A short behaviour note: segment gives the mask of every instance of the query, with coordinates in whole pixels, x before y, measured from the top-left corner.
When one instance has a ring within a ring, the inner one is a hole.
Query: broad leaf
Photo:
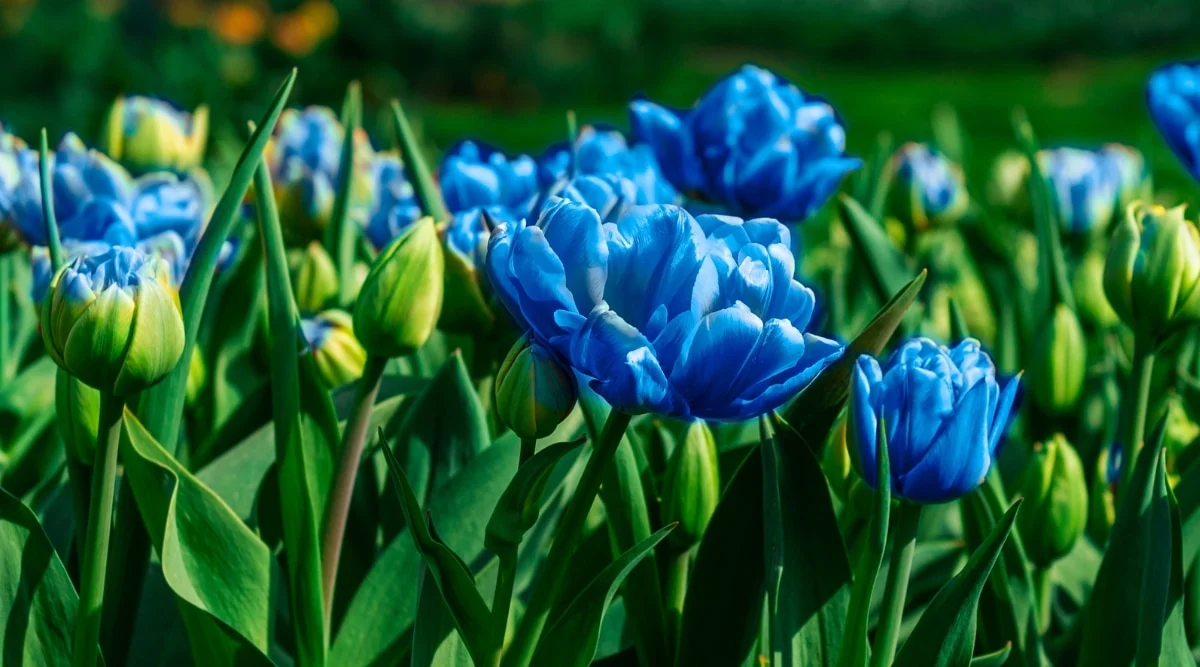
[[[857,200],[844,193],[837,198],[844,225],[859,256],[866,268],[870,283],[878,299],[884,301],[902,289],[912,272],[906,257],[894,244],[881,223],[872,216]]]
[[[420,570],[417,613],[413,631],[411,667],[474,667],[469,652],[455,629],[454,621],[430,573],[429,568],[422,564]]]
[[[584,442],[582,438],[575,441],[554,444],[540,450],[519,469],[497,503],[486,528],[485,544],[488,549],[497,553],[509,549],[516,550],[526,532],[537,522],[546,485],[555,467],[564,456],[576,450]]]

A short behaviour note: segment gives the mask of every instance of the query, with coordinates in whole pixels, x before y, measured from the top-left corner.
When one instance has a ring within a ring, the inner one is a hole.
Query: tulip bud
[[[1030,175],[1030,166],[1027,157],[1018,151],[1007,151],[998,156],[993,165],[987,190],[989,201],[997,207],[1020,210],[1028,207],[1027,183]]]
[[[435,330],[443,301],[444,259],[442,248],[433,219],[426,217],[412,225],[377,257],[360,289],[353,315],[354,333],[369,354],[387,358],[401,356],[420,348]]]
[[[1075,269],[1072,284],[1072,290],[1080,317],[1095,327],[1101,329],[1111,327],[1120,321],[1104,293],[1103,282],[1105,259],[1102,254],[1095,252],[1088,252]]]
[[[1119,475],[1119,468],[1111,463],[1111,450],[1106,447],[1101,449],[1092,478],[1088,499],[1087,535],[1097,544],[1105,544],[1115,520],[1115,496],[1112,485]]]
[[[301,319],[301,330],[308,347],[308,352],[312,354],[320,377],[331,388],[336,388],[352,382],[362,376],[366,360],[366,352],[355,337],[353,331],[351,316],[343,310],[326,310],[312,318]]]
[[[99,391],[86,385],[60,368],[56,371],[55,396],[56,422],[59,434],[69,455],[82,463],[91,464],[94,457],[99,423],[99,408],[100,398]]]
[[[1194,224],[1185,219],[1182,205],[1169,210],[1161,206],[1136,203],[1130,206],[1127,214],[1112,238],[1104,270],[1104,288],[1110,304],[1123,321],[1141,335],[1163,337],[1186,323],[1200,321],[1200,253],[1200,236]]]
[[[298,309],[303,313],[318,313],[332,300],[337,296],[339,288],[337,271],[332,260],[320,242],[312,241],[301,251],[292,251],[292,284]]]
[[[58,365],[88,385],[121,398],[130,396],[156,383],[171,371],[181,356],[184,344],[184,328],[177,295],[170,287],[169,266],[159,258],[147,257],[131,247],[113,247],[99,255],[79,257],[64,266],[52,280],[42,311],[42,335],[48,352]]]
[[[495,393],[496,405],[501,421],[523,439],[535,439],[549,436],[574,408],[577,397],[577,387],[571,372],[560,365],[546,348],[525,335],[513,345],[496,375]]]
[[[1035,342],[1032,362],[1028,371],[1030,392],[1036,405],[1048,414],[1059,415],[1071,412],[1080,398],[1086,373],[1086,341],[1080,324],[1074,312],[1064,304],[1059,303],[1054,307],[1049,321],[1044,322]]]
[[[678,443],[672,455],[663,487],[662,517],[665,523],[678,522],[677,526],[668,537],[679,550],[686,550],[698,543],[717,505],[720,489],[718,459],[715,441],[711,431],[702,420],[690,423],[684,438]]]
[[[891,188],[892,212],[918,232],[934,226],[954,225],[966,212],[970,204],[961,168],[942,153],[925,145],[911,142],[903,145],[893,158],[894,182]]]
[[[163,170],[182,172],[199,165],[203,157],[208,129],[208,110],[202,105],[190,114],[163,100],[140,96],[118,97],[108,115],[105,152],[136,173]]]
[[[1017,519],[1020,532],[1029,558],[1038,567],[1047,568],[1070,551],[1084,531],[1087,522],[1088,500],[1086,481],[1081,461],[1067,440],[1057,433],[1053,438],[1036,446],[1023,474],[1021,487],[1025,502]]]

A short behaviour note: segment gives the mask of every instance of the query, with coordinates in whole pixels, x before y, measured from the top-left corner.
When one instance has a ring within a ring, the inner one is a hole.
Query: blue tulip
[[[779,407],[842,354],[839,343],[806,332],[815,302],[812,291],[793,279],[795,266],[788,229],[775,220],[706,216],[695,218],[678,206],[634,206],[616,222],[605,224],[594,207],[553,196],[542,210],[535,226],[522,220],[499,225],[492,234],[486,259],[487,274],[497,295],[517,321],[617,410],[713,420],[745,420]]]
[[[941,152],[926,145],[911,142],[903,145],[896,153],[894,163],[896,181],[892,188],[897,213],[919,230],[933,226],[954,224],[965,214],[970,205],[962,170]]]
[[[1200,180],[1200,63],[1176,63],[1161,68],[1152,74],[1148,82],[1146,91],[1147,105],[1152,119],[1167,143],[1194,179]]]
[[[480,267],[488,245],[491,231],[488,224],[484,219],[484,212],[490,217],[493,225],[513,221],[509,210],[499,205],[489,207],[476,207],[453,215],[445,233],[445,246],[465,260],[470,268]]]
[[[1105,230],[1113,218],[1122,186],[1122,175],[1119,167],[1113,158],[1102,152],[1070,147],[1064,147],[1040,151],[1037,157],[1040,166],[1050,185],[1051,197],[1057,212],[1061,229],[1066,233],[1079,234]]]
[[[212,187],[203,171],[184,177],[180,177],[170,173],[162,172],[147,175],[136,182],[136,190],[129,203],[129,209],[139,240],[153,237],[169,231],[177,234],[189,248],[194,246],[206,222],[212,199]]]
[[[855,366],[850,407],[850,435],[854,440],[863,477],[872,488],[877,488],[876,445],[878,419],[885,419],[892,494],[917,503],[937,503],[955,500],[979,486],[989,471],[1006,428],[1020,380],[1014,378],[1001,388],[992,360],[974,339],[967,339],[950,349],[925,338],[910,339],[892,354],[884,370],[873,357],[861,356]]]
[[[845,174],[861,165],[860,159],[845,156],[845,131],[834,109],[822,99],[806,95],[787,80],[767,70],[747,65],[716,84],[689,110],[672,110],[642,99],[630,104],[634,138],[651,146],[667,178],[680,190],[694,191],[725,206],[732,213],[749,216],[768,216],[798,221],[806,219],[829,199]]]
[[[629,204],[674,204],[679,202],[679,193],[663,174],[653,150],[645,144],[630,146],[622,133],[615,129],[588,125],[580,131],[575,144],[575,176],[621,177],[630,180],[636,188],[636,196],[629,200]],[[571,155],[569,146],[563,142],[549,149],[540,160],[543,185],[550,186],[564,182],[572,176],[570,172]]]
[[[398,156],[392,153],[383,153],[376,155],[372,165],[374,189],[371,205],[367,214],[364,232],[376,249],[384,248],[405,229],[421,217],[421,210],[415,196],[415,191]]]
[[[439,170],[439,182],[446,206],[451,213],[458,213],[474,208],[499,206],[509,211],[513,216],[520,217],[527,215],[539,191],[538,167],[533,158],[527,155],[520,155],[510,158],[494,148],[474,141],[463,141],[449,151],[444,157]]]

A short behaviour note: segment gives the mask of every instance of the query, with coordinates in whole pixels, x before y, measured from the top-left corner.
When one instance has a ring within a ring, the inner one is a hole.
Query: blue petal
[[[581,313],[588,312],[604,299],[609,260],[609,250],[600,218],[596,210],[585,204],[561,198],[551,198],[543,209],[538,223],[550,247],[567,269],[566,281],[577,311]]]
[[[687,127],[678,114],[666,108],[645,100],[636,100],[630,104],[631,127],[633,135],[637,141],[645,143],[652,149],[665,176],[676,187],[683,190],[699,188],[701,183],[695,168],[695,154],[692,139]]]
[[[642,328],[657,308],[665,304],[668,309],[668,320],[691,306],[693,287],[704,256],[705,242],[701,228],[684,209],[674,206],[635,206],[615,225],[606,225],[609,255],[607,280],[604,295],[605,301],[635,327]]]
[[[882,388],[882,374],[878,361],[867,355],[862,355],[856,360],[852,380],[849,414],[849,428],[854,429],[855,440],[859,448],[858,457],[861,467],[860,473],[872,488],[878,489],[876,456],[878,421],[872,402],[872,391]]]
[[[1020,383],[1020,375],[1011,379],[1000,393],[990,420],[989,449],[994,457],[998,452],[998,448],[1002,438],[1008,426],[1009,416],[1015,401]]]
[[[575,312],[574,300],[566,285],[566,274],[561,262],[547,243],[541,229],[520,223],[500,225],[492,234],[485,261],[489,278],[495,292],[512,316],[522,325],[532,328],[535,334],[547,342],[564,333],[556,318],[557,311]]]
[[[907,473],[926,455],[943,423],[955,413],[955,398],[952,384],[941,374],[922,368],[902,365],[889,368],[884,375],[886,390],[882,413],[888,429],[890,460],[894,478]]]
[[[764,326],[762,321],[741,303],[705,316],[685,343],[670,373],[671,383],[687,402],[693,415],[706,419],[728,419],[729,397],[742,370],[757,345]]]
[[[973,490],[981,484],[991,465],[991,456],[987,441],[987,415],[989,405],[995,401],[996,384],[981,382],[967,392],[960,404],[954,417],[946,421],[931,447],[909,472],[895,476],[898,495],[911,501],[927,503],[938,503],[956,499]]]
[[[571,336],[568,356],[577,371],[590,378],[589,386],[604,398],[615,409],[636,413],[647,412],[674,414],[668,382],[649,342],[638,330],[627,323],[615,312],[601,304],[589,315],[585,324]]]

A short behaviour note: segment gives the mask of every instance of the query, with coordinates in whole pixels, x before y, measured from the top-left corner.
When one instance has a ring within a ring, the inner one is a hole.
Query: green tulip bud
[[[1088,516],[1088,498],[1086,480],[1080,459],[1069,443],[1062,435],[1056,434],[1053,438],[1036,446],[1023,474],[1021,487],[1025,502],[1017,519],[1020,532],[1029,558],[1038,567],[1047,568],[1070,551],[1085,529]]]
[[[993,164],[987,189],[989,201],[995,206],[1011,209],[1018,212],[1028,208],[1027,184],[1030,174],[1030,165],[1026,156],[1018,151],[1009,150],[999,155]]]
[[[1102,254],[1089,251],[1075,268],[1072,283],[1072,290],[1080,317],[1095,328],[1103,329],[1116,325],[1120,319],[1109,303],[1103,287],[1105,259]]]
[[[328,253],[320,242],[312,241],[302,251],[296,250],[290,251],[292,285],[298,309],[303,313],[317,313],[327,306],[338,294],[339,286],[337,271],[333,262]]]
[[[1109,464],[1110,450],[1106,447],[1101,449],[1092,478],[1088,499],[1087,535],[1097,544],[1105,544],[1115,520],[1115,496],[1112,484],[1120,472]]]
[[[695,421],[689,425],[685,436],[677,445],[669,462],[663,489],[662,517],[665,523],[677,522],[677,526],[668,537],[679,550],[687,550],[699,542],[718,502],[720,491],[718,460],[715,440],[709,427],[703,421]]]
[[[1184,324],[1200,321],[1200,290],[1195,289],[1200,282],[1200,234],[1194,224],[1185,219],[1182,205],[1169,210],[1161,206],[1136,203],[1129,207],[1128,212],[1112,238],[1104,270],[1104,290],[1110,304],[1123,321],[1140,335],[1162,338]]]
[[[203,105],[190,113],[162,100],[140,96],[118,97],[109,111],[105,135],[105,152],[128,167],[134,173],[163,170],[182,172],[199,165],[203,157],[208,129],[208,109]]]
[[[80,462],[90,465],[94,459],[99,422],[100,391],[86,385],[59,367],[55,383],[55,396],[56,424],[68,454]]]
[[[426,217],[413,224],[402,234],[390,243],[376,259],[363,283],[355,305],[353,320],[354,333],[370,355],[388,358],[401,356],[420,348],[434,332],[441,309],[444,290],[444,255],[433,218]]]
[[[314,317],[301,320],[301,329],[320,376],[329,387],[336,388],[349,383],[361,377],[366,363],[366,351],[354,336],[351,316],[343,310],[327,310]]]
[[[1049,321],[1044,322],[1036,338],[1031,366],[1028,371],[1030,392],[1036,405],[1045,412],[1054,415],[1069,414],[1075,407],[1081,395],[1087,369],[1086,342],[1082,328],[1074,312],[1064,304],[1054,306]]]
[[[184,345],[184,327],[177,295],[170,286],[170,271],[166,262],[128,247],[114,247],[99,255],[79,257],[62,267],[52,280],[42,310],[42,335],[48,352],[58,365],[91,387],[120,398],[125,398],[155,384],[174,368],[182,353]]]
[[[549,350],[526,335],[513,345],[496,375],[495,390],[496,407],[501,421],[523,439],[536,439],[549,436],[574,408],[577,398],[577,388],[573,375],[555,360]]]

